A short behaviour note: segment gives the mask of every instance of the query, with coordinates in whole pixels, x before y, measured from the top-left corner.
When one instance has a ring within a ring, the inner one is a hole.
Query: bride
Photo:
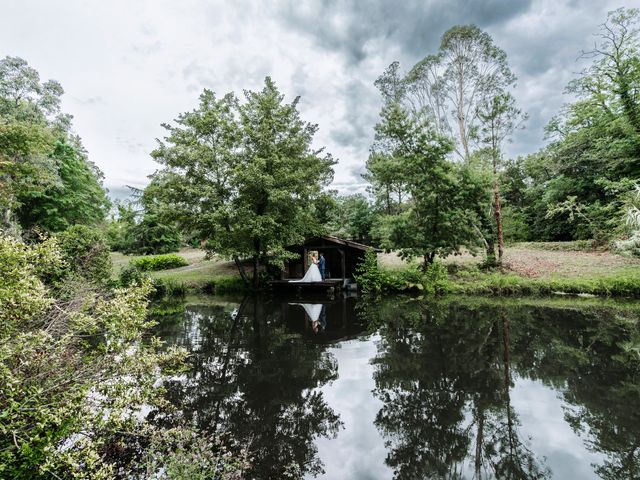
[[[303,278],[299,280],[290,280],[291,283],[312,282],[323,282],[322,277],[318,266],[319,260],[318,262],[317,254],[313,253],[311,257],[311,264],[308,269]]]

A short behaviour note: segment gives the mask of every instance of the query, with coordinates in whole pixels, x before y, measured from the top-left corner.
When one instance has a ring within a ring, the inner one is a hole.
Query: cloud
[[[408,55],[423,55],[439,43],[439,39],[443,32],[452,25],[474,23],[482,28],[504,22],[517,15],[522,14],[531,7],[532,1],[492,0],[480,2],[471,2],[467,0],[441,1],[408,0],[400,3],[384,1],[349,2],[326,1],[310,2],[302,6],[294,0],[281,3],[280,17],[287,27],[299,30],[314,38],[318,46],[325,49],[342,51],[350,63],[359,63],[371,54],[373,45],[386,44],[400,44]]]
[[[323,147],[341,162],[336,167],[334,187],[344,193],[364,188],[360,175],[368,155],[381,102],[373,83],[388,64],[397,59],[406,70],[426,55],[437,51],[442,33],[455,24],[475,24],[487,31],[506,52],[513,70],[519,78],[515,94],[520,106],[531,115],[525,130],[517,132],[507,150],[509,156],[528,154],[545,145],[543,127],[571,97],[562,94],[565,86],[585,64],[576,60],[581,50],[589,48],[600,23],[616,5],[612,0],[577,2],[570,0],[460,0],[354,1],[320,0],[265,3],[258,0],[219,1],[187,0],[180,2],[164,0],[56,3],[40,0],[7,3],[0,18],[0,55],[21,55],[45,78],[59,79],[66,91],[62,109],[74,115],[74,128],[82,138],[92,160],[105,172],[105,185],[117,188],[134,178],[142,185],[157,167],[149,155],[155,140],[165,134],[160,125],[195,107],[202,88],[210,88],[220,95],[233,90],[240,98],[244,89],[260,89],[265,76],[271,75],[288,101],[301,95],[299,106],[303,118],[319,126],[314,146]]]

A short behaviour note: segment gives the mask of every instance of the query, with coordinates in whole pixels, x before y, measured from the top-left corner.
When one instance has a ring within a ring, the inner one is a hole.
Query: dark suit
[[[321,276],[323,281],[325,280],[325,265],[326,261],[324,257],[325,256],[320,256],[319,261],[319,268]]]

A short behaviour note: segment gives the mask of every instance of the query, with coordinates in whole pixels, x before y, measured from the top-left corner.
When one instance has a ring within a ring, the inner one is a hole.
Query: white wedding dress
[[[312,263],[302,279],[298,280],[289,280],[290,283],[313,282],[321,282],[323,281],[317,264]]]

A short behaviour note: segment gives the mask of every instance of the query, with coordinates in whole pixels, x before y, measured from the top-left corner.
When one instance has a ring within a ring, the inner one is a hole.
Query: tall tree
[[[498,244],[498,260],[502,259],[503,247],[499,179],[500,160],[502,143],[507,139],[517,124],[513,104],[513,98],[509,92],[516,80],[508,65],[506,53],[494,43],[491,36],[474,25],[457,25],[444,32],[438,52],[424,57],[402,78],[397,62],[392,63],[376,82],[386,104],[393,101],[401,105],[418,121],[429,125],[439,134],[455,140],[450,155],[474,169],[478,166],[474,158],[483,156],[483,149],[492,154],[493,174],[492,188],[494,200],[491,208],[485,208],[484,201],[474,209],[477,220],[474,224],[475,233],[485,246],[488,261],[495,259],[495,238]],[[393,170],[378,159],[370,157],[367,176],[379,201],[385,198],[381,195],[392,190],[391,183],[384,174]]]
[[[108,204],[106,193],[102,185],[102,174],[96,166],[89,161],[79,138],[71,133],[71,116],[60,112],[60,103],[63,90],[60,84],[53,80],[41,82],[38,72],[23,59],[16,57],[6,57],[0,61],[0,208],[2,212],[2,222],[4,230],[13,230],[16,226],[16,216],[23,228],[37,226],[45,230],[58,231],[76,223],[92,224],[104,219]]]
[[[526,117],[516,106],[514,97],[509,93],[504,91],[498,85],[493,96],[486,96],[478,107],[477,113],[480,123],[480,133],[479,137],[482,144],[486,145],[492,161],[494,208],[497,235],[498,251],[498,265],[502,264],[504,248],[504,241],[500,189],[500,180],[499,171],[502,158],[502,145]]]
[[[166,185],[162,195],[173,218],[206,241],[206,248],[211,252],[234,259],[244,280],[249,282],[240,258],[252,258],[254,287],[260,287],[260,268],[267,263],[279,265],[291,255],[284,247],[300,241],[319,228],[313,214],[314,202],[332,178],[334,161],[331,156],[310,147],[318,126],[302,121],[297,110],[298,98],[289,105],[268,76],[261,92],[245,91],[245,101],[241,104],[231,93],[218,100],[212,91],[205,90],[200,97],[200,105],[196,110],[180,115],[173,125],[163,125],[170,132],[151,155],[166,167],[156,174]]]

